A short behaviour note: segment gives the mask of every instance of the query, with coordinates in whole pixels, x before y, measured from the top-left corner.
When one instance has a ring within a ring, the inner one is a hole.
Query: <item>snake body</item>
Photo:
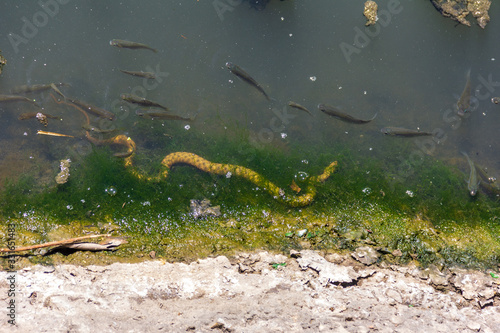
[[[321,175],[310,178],[304,194],[300,196],[288,196],[285,191],[258,173],[248,168],[238,165],[214,163],[207,160],[193,153],[185,152],[176,152],[168,155],[161,161],[164,168],[161,174],[162,178],[166,178],[172,166],[176,164],[187,164],[195,167],[202,171],[213,174],[222,175],[229,177],[236,176],[244,178],[257,186],[264,189],[275,199],[293,207],[300,207],[309,205],[313,200],[316,194],[316,184],[326,181],[335,170],[337,162],[333,162],[325,169]]]
[[[178,164],[186,164],[195,167],[204,172],[229,177],[235,176],[244,178],[252,183],[268,192],[275,199],[283,203],[293,207],[301,207],[309,205],[314,199],[316,192],[316,185],[327,180],[334,171],[337,164],[336,160],[324,169],[323,173],[317,176],[311,177],[307,180],[306,188],[303,194],[299,196],[295,195],[287,195],[285,191],[258,173],[248,168],[239,165],[215,163],[209,161],[193,153],[187,152],[175,152],[165,156],[161,163],[162,165],[162,171],[156,176],[149,176],[142,173],[133,167],[132,159],[136,149],[135,142],[129,137],[123,135],[119,135],[110,139],[100,141],[101,144],[116,144],[125,146],[128,149],[122,153],[116,153],[115,156],[124,158],[126,167],[132,167],[130,170],[133,175],[140,179],[148,181],[158,181],[167,178],[172,166]]]

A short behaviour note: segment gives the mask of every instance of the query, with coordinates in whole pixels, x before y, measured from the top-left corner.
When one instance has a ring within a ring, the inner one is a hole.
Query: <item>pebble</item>
[[[325,258],[328,262],[336,264],[341,264],[345,259],[344,257],[337,253],[329,253],[325,255]]]
[[[398,325],[402,324],[404,321],[405,320],[403,316],[395,315],[393,315],[390,320],[393,324]]]
[[[403,255],[401,250],[397,249],[393,251],[392,254],[393,256],[397,257],[401,257]]]
[[[357,260],[366,265],[371,265],[377,261],[380,255],[379,254],[376,250],[371,247],[365,246],[364,247],[360,247],[358,248],[351,254],[353,258]]]
[[[388,289],[386,292],[386,296],[392,299],[397,303],[401,304],[402,303],[402,299],[401,294],[397,291],[393,289]]]
[[[298,237],[302,237],[306,234],[308,230],[306,229],[302,229],[297,231],[297,235]]]
[[[301,256],[300,252],[292,249],[291,251],[290,249],[290,257],[295,258],[300,258]]]
[[[471,330],[475,331],[479,331],[481,328],[481,324],[480,324],[476,322],[468,322],[467,324],[467,328],[469,328]]]

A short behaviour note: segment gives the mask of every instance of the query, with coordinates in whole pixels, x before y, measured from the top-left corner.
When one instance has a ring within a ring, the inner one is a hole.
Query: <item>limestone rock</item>
[[[488,275],[477,272],[474,272],[455,268],[457,269],[452,269],[452,276],[449,280],[451,284],[461,292],[463,297],[468,300],[472,300],[474,299],[480,301],[484,304],[486,304],[485,300],[493,298],[497,292],[497,286],[491,283],[492,278]]]
[[[373,272],[360,271],[356,272],[351,266],[342,266],[331,263],[314,251],[307,250],[301,252],[302,257],[297,259],[300,268],[304,270],[309,268],[317,272],[319,275],[318,279],[321,285],[325,286],[331,283],[332,284],[336,285],[353,283],[357,279],[371,275]]]

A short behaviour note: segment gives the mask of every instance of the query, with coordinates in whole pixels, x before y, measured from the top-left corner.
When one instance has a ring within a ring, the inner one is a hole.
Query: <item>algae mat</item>
[[[466,190],[455,190],[464,186],[462,175],[451,168],[429,158],[421,172],[403,184],[392,181],[386,165],[370,159],[353,159],[349,151],[339,148],[335,154],[319,154],[305,165],[295,156],[266,151],[257,152],[257,158],[246,165],[283,187],[290,185],[292,178],[299,187],[306,185],[309,174],[318,174],[333,160],[338,160],[338,169],[331,179],[317,186],[316,200],[306,207],[290,207],[275,200],[264,190],[244,179],[208,174],[188,166],[176,166],[167,179],[157,182],[140,179],[119,159],[110,158],[111,152],[105,148],[97,148],[82,161],[74,166],[68,183],[59,186],[34,189],[35,180],[27,176],[8,185],[2,196],[2,217],[1,236],[8,240],[7,224],[15,224],[16,246],[36,244],[94,233],[108,233],[127,238],[129,243],[113,253],[98,253],[78,252],[70,255],[58,254],[47,256],[26,255],[18,258],[19,267],[33,263],[79,262],[83,264],[141,260],[154,256],[172,260],[186,260],[259,248],[280,251],[308,248],[350,251],[362,244],[373,246],[381,253],[381,260],[402,263],[416,260],[423,265],[434,264],[496,269],[500,252],[498,202],[483,195],[478,198],[470,198]],[[221,206],[222,216],[197,219],[190,214],[189,200],[209,198],[213,204]],[[158,173],[161,168],[161,160],[145,165],[143,156],[137,156],[137,167],[145,173]],[[222,154],[219,146],[216,154],[209,152],[204,155],[215,161],[236,162],[229,152]]]

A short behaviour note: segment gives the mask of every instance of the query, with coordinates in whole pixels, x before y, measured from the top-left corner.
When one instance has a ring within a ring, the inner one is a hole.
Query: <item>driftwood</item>
[[[120,245],[128,243],[125,239],[121,238],[107,238],[99,243],[82,242],[67,244],[62,245],[55,248],[51,249],[51,252],[62,250],[86,251],[113,251],[117,249]]]
[[[95,243],[82,243],[79,241],[86,239],[104,237],[111,237],[111,234],[104,234],[100,235],[91,235],[74,238],[58,241],[56,241],[40,244],[28,246],[20,247],[14,249],[4,248],[0,248],[0,252],[9,252],[7,253],[26,251],[42,248],[55,246],[60,247],[70,248],[69,245],[74,246],[81,244],[93,244]],[[112,245],[118,243],[116,242],[108,246],[108,250],[113,247],[117,247],[124,242],[127,242],[123,240],[119,245]],[[100,245],[106,248],[106,240],[101,244],[94,244],[96,245]],[[81,249],[84,249],[85,245],[83,245]],[[113,238],[112,238],[112,240],[118,240]]]

